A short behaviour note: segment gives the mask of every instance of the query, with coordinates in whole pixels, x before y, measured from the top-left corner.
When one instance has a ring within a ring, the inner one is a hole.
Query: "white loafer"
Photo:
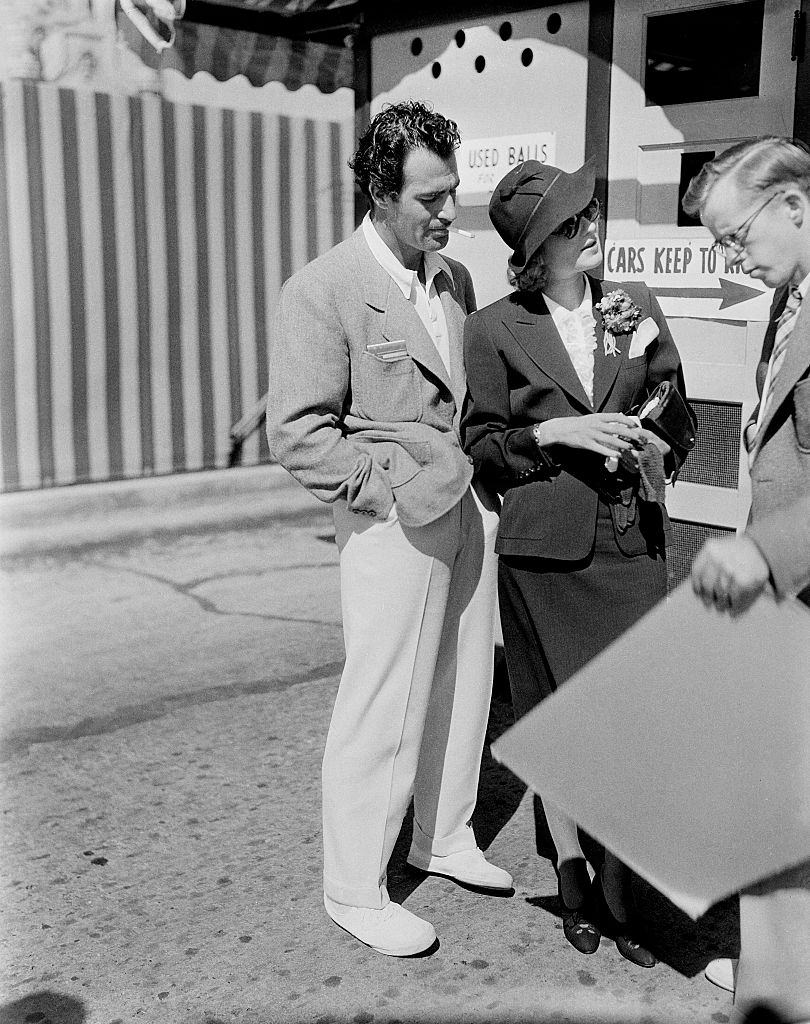
[[[356,907],[338,904],[324,894],[324,906],[329,917],[343,929],[379,953],[390,956],[410,956],[423,952],[436,942],[436,933],[433,926],[396,903],[390,902],[380,909]]]
[[[719,958],[709,962],[704,971],[704,975],[708,981],[720,988],[731,993],[735,992],[734,964],[732,960],[728,958]]]
[[[488,862],[479,848],[466,849],[446,856],[435,856],[425,857],[412,847],[407,859],[411,866],[428,873],[442,876],[469,885],[481,888],[496,890],[511,890],[513,886],[513,877],[506,871]]]

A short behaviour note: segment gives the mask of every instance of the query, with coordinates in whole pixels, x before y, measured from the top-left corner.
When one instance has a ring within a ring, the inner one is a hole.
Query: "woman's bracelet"
[[[560,471],[560,465],[553,456],[550,449],[553,442],[543,441],[541,431],[542,423],[535,423],[531,429],[532,436],[538,451],[540,461],[550,473],[555,474]]]

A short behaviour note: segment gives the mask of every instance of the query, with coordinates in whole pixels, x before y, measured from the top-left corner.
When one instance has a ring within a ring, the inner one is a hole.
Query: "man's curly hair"
[[[412,149],[424,148],[447,160],[460,145],[460,137],[456,123],[435,112],[427,105],[418,101],[406,101],[399,103],[386,105],[373,119],[359,140],[357,151],[348,163],[354,172],[356,183],[372,205],[371,188],[383,195],[399,196],[403,183],[403,165],[408,154]]]

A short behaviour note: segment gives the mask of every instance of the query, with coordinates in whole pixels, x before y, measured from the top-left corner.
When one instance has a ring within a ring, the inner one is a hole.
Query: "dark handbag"
[[[682,460],[694,448],[697,430],[697,419],[694,412],[672,383],[665,381],[661,382],[636,412],[643,427],[650,430],[667,443]]]

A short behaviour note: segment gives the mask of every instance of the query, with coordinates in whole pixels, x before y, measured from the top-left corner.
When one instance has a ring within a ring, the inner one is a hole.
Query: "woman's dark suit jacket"
[[[616,475],[606,473],[602,455],[555,445],[541,451],[533,439],[532,425],[556,417],[580,416],[595,412],[628,412],[636,408],[661,381],[670,381],[685,395],[680,356],[656,299],[644,284],[603,282],[589,277],[594,303],[614,289],[621,287],[642,310],[642,319],[652,317],[660,332],[641,355],[629,359],[630,335],[617,335],[618,356],[604,353],[602,315],[595,309],[597,347],[594,353],[594,406],[590,403],[542,296],[513,293],[466,318],[464,347],[468,392],[462,424],[462,440],[483,482],[504,496],[496,550],[501,554],[576,561],[589,555],[595,538],[600,488],[616,488]],[[642,554],[650,548],[650,532],[669,528],[666,513],[640,503],[642,512],[626,533],[615,532],[618,545],[626,555]],[[668,455],[667,470],[679,469],[675,458]]]

